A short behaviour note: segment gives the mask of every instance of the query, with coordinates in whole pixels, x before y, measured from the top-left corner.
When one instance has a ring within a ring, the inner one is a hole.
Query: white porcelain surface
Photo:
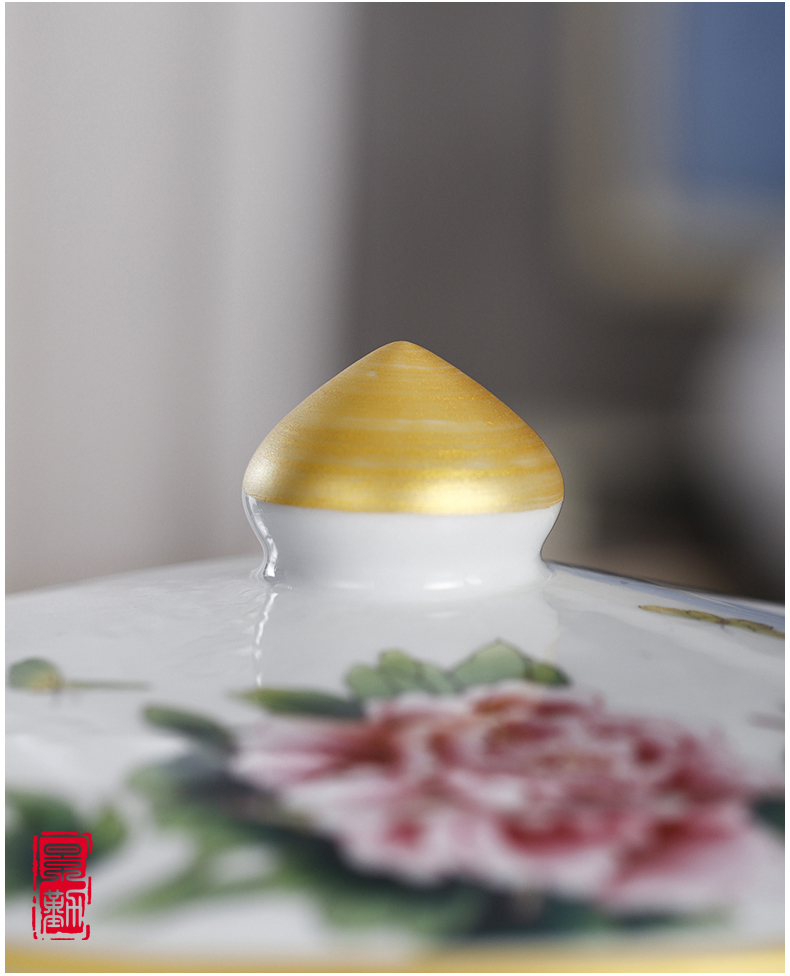
[[[415,600],[455,597],[465,600],[535,583],[548,575],[539,555],[540,550],[559,513],[561,504],[529,511],[492,514],[456,515],[348,512],[265,503],[244,494],[245,511],[265,551],[265,575],[289,585],[358,592],[382,601]]]
[[[111,801],[133,826],[134,843],[98,866],[94,874],[93,934],[88,949],[209,951],[213,949],[309,952],[355,948],[407,951],[415,940],[399,932],[369,932],[356,941],[324,924],[306,898],[256,894],[240,903],[206,903],[149,921],[112,915],[122,898],[182,864],[189,855],[189,842],[177,832],[158,832],[144,803],[126,784],[131,770],[184,753],[184,742],[141,721],[141,709],[154,702],[203,714],[236,730],[251,727],[260,713],[231,693],[262,686],[341,692],[350,666],[375,663],[381,651],[393,647],[445,669],[499,637],[569,673],[581,694],[603,695],[611,712],[672,719],[699,735],[722,734],[742,761],[779,776],[782,766],[781,708],[784,643],[774,637],[729,626],[644,611],[642,605],[659,604],[750,620],[783,629],[781,608],[722,599],[555,565],[541,581],[501,588],[496,573],[486,600],[457,600],[454,590],[431,590],[431,599],[378,600],[376,590],[343,590],[334,563],[328,559],[315,586],[292,585],[301,572],[296,558],[290,583],[256,579],[260,560],[245,558],[164,568],[14,596],[8,602],[8,661],[47,657],[69,678],[144,681],[149,688],[135,691],[63,691],[55,695],[8,691],[8,785],[63,796],[87,813]],[[744,941],[779,938],[782,931],[781,878],[771,875],[745,891],[723,937]],[[495,542],[481,535],[457,551],[464,575],[494,559],[497,546],[516,554],[519,545],[504,532]],[[9,935],[18,941],[29,938],[29,898],[9,902]],[[397,552],[410,552],[410,527],[397,539],[388,525],[373,527]],[[348,542],[346,550],[365,581],[366,542]],[[453,562],[437,560],[421,584],[449,580]],[[330,542],[334,520],[315,519]],[[285,521],[272,520],[272,530],[291,530]]]

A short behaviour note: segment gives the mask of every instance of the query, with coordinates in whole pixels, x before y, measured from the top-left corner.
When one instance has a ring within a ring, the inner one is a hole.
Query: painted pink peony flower
[[[415,693],[368,705],[366,718],[354,722],[271,716],[256,728],[233,761],[235,775],[276,794],[285,806],[307,816],[320,832],[336,840],[351,863],[360,868],[392,874],[413,883],[435,883],[448,878],[467,878],[504,891],[537,891],[596,902],[617,910],[699,910],[727,902],[743,884],[751,867],[779,857],[780,847],[750,818],[749,803],[765,785],[745,772],[715,740],[704,741],[672,722],[607,715],[600,701],[589,701],[577,693],[509,683],[439,698]]]

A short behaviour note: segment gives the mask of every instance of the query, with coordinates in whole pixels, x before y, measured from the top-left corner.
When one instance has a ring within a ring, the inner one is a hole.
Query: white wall
[[[352,3],[10,4],[7,9],[7,369],[7,583],[10,591],[141,567],[244,551],[256,546],[240,509],[240,487],[244,466],[262,437],[295,404],[344,365],[340,325],[344,317],[357,15]]]

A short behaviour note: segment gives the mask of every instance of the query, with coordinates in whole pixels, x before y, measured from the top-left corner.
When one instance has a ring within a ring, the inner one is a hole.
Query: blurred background
[[[781,599],[783,584],[783,373],[784,5],[780,3],[145,3],[105,4],[7,4],[7,588],[13,591],[150,566],[257,551],[239,504],[242,473],[260,440],[285,413],[350,362],[390,340],[416,341],[471,375],[519,413],[548,443],[566,476],[566,505],[544,551],[546,558],[757,598]]]

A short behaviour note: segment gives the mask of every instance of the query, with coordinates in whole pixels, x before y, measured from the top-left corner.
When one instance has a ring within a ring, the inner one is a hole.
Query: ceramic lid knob
[[[563,498],[563,480],[556,462],[540,437],[509,408],[468,376],[432,353],[410,342],[394,342],[378,349],[346,369],[294,408],[266,437],[250,461],[243,482],[244,491],[255,500],[281,505],[352,512],[410,513],[440,515],[464,515],[530,511],[555,507]]]

